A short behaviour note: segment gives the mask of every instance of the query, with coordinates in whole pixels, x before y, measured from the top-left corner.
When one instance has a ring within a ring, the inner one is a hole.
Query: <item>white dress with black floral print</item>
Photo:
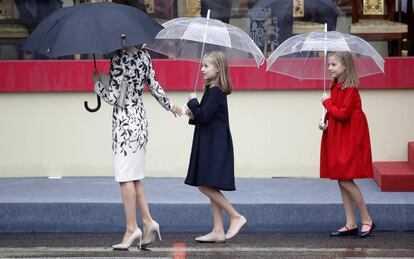
[[[148,139],[148,123],[142,99],[142,95],[144,91],[144,85],[147,84],[151,93],[166,110],[170,110],[172,105],[170,101],[156,79],[155,74],[150,56],[146,50],[139,50],[135,52],[121,52],[113,57],[111,61],[110,78],[109,85],[105,85],[101,83],[95,84],[95,92],[108,103],[113,105],[112,128],[112,145],[114,164],[115,179],[119,182],[123,182],[144,179],[144,167],[145,149]],[[117,106],[117,102],[120,97],[122,80],[125,80],[127,87],[125,103],[124,107]]]

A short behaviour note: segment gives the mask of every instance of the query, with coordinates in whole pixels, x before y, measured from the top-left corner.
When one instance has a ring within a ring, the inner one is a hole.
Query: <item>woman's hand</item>
[[[325,91],[322,95],[321,101],[324,102],[325,100],[330,98],[328,94],[327,94]]]
[[[197,99],[197,94],[195,93],[190,93],[188,100],[195,99]]]
[[[94,82],[101,81],[101,79],[99,74],[96,69],[95,71],[94,69],[93,77],[92,78]]]
[[[183,114],[182,109],[178,107],[178,106],[174,104],[171,109],[170,111],[172,112],[175,117],[180,116]]]

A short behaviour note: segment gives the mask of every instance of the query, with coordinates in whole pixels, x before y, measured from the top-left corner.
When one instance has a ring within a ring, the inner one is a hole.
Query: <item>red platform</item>
[[[26,61],[19,60],[15,61],[0,61],[0,92],[68,92],[93,91],[92,73],[94,69],[93,60],[42,60]],[[262,65],[259,69],[252,67],[231,67],[231,74],[234,90],[264,91],[271,90],[322,90],[324,81],[319,80],[300,80],[273,72],[266,72],[266,66]],[[385,73],[361,78],[361,89],[414,89],[414,79],[412,75],[414,70],[414,57],[387,57],[385,61]],[[193,91],[197,76],[198,63],[189,61],[159,60],[154,59],[154,64],[158,80],[164,89],[168,91]],[[110,60],[97,60],[98,72],[109,72]],[[198,89],[203,89],[203,80],[198,81]]]
[[[414,192],[414,142],[408,142],[408,161],[382,162],[373,162],[374,172],[374,178],[381,191],[388,192]]]

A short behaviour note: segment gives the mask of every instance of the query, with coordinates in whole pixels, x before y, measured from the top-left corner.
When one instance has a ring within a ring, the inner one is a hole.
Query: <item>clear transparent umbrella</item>
[[[157,34],[153,43],[145,45],[146,48],[166,55],[173,59],[192,60],[199,63],[204,53],[215,50],[225,52],[229,66],[260,66],[265,59],[264,55],[251,38],[241,29],[232,25],[227,24],[215,19],[210,19],[208,13],[207,18],[201,17],[192,18],[186,17],[173,19],[163,24],[164,29]],[[197,74],[196,86],[198,79]]]
[[[328,52],[345,51],[352,53],[358,77],[362,77],[384,72],[384,60],[376,50],[368,43],[359,37],[334,31],[326,32],[313,32],[304,34],[296,35],[288,39],[284,42],[271,54],[267,60],[267,70],[272,71],[293,77],[299,79],[321,79],[325,81],[328,67],[326,60],[326,56]],[[326,89],[324,83],[324,90]]]
[[[299,79],[322,79],[324,93],[326,90],[326,82],[328,69],[327,60],[327,52],[347,51],[352,54],[358,78],[384,72],[384,60],[376,50],[368,43],[359,37],[334,31],[326,31],[326,24],[325,27],[325,32],[314,32],[303,34],[293,36],[282,43],[267,59],[267,71],[272,71]],[[326,110],[322,108],[322,119]]]

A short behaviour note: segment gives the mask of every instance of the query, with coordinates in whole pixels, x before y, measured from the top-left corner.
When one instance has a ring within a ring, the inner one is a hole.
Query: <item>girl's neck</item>
[[[345,79],[345,74],[340,75],[337,79],[338,84],[339,83],[343,83]]]

